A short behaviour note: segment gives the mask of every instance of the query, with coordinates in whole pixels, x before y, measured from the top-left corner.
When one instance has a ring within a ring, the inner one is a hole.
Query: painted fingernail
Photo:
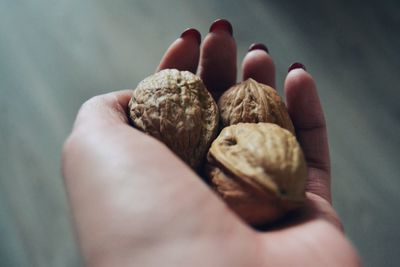
[[[255,50],[262,50],[268,53],[269,53],[269,51],[266,45],[265,45],[261,43],[254,43],[251,45],[250,46],[248,50],[248,52]]]
[[[220,31],[218,30],[229,32],[232,37],[233,35],[233,29],[231,24],[228,20],[224,19],[217,19],[219,20],[215,20],[210,27],[209,32],[211,32]]]
[[[195,39],[200,46],[201,40],[201,36],[200,32],[196,29],[192,28],[188,28],[182,33],[180,37],[182,38],[189,37]]]
[[[300,68],[304,70],[306,70],[306,68],[302,63],[296,62],[292,64],[291,64],[288,69],[288,73],[289,72],[294,69],[298,69]]]

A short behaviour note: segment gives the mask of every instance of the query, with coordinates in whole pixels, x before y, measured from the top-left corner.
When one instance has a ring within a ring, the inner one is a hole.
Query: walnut
[[[215,190],[232,209],[249,224],[258,225],[268,222],[272,222],[282,217],[286,212],[302,205],[305,198],[305,185],[307,174],[307,170],[304,156],[295,136],[288,131],[275,124],[269,123],[241,123],[225,127],[212,144],[207,156],[206,174]]]
[[[180,71],[173,69],[166,69],[148,77],[141,81],[133,92],[132,97],[129,103],[131,121],[133,126],[158,139],[164,143],[182,159],[193,168],[196,169],[200,166],[212,141],[215,137],[218,126],[219,115],[217,105],[199,77],[187,71]]]
[[[221,121],[223,127],[241,122],[267,122],[274,123],[294,133],[294,128],[291,120],[289,116],[285,105],[281,98],[272,87],[262,84],[250,78],[245,81],[233,86],[224,93],[220,98],[218,102],[218,106],[220,111]]]

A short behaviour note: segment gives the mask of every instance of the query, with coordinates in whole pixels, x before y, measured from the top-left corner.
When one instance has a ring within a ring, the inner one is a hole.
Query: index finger
[[[207,88],[211,93],[216,101],[222,93],[236,82],[236,44],[233,36],[231,24],[226,20],[221,19],[216,21],[211,25],[209,34],[205,37],[201,51],[199,69],[199,74]]]
[[[165,53],[157,69],[159,71],[165,69],[177,69],[182,71],[186,70],[196,74],[197,67],[199,62],[200,49],[201,37],[200,32],[193,28],[189,28],[182,33],[180,37],[172,43]]]

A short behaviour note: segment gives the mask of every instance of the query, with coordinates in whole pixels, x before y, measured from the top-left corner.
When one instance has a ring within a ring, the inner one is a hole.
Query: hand
[[[309,177],[307,185],[307,202],[305,207],[283,225],[263,232],[255,231],[239,219],[207,186],[198,176],[160,142],[130,126],[127,117],[127,108],[131,90],[120,91],[94,97],[84,104],[78,114],[73,130],[64,147],[63,158],[63,172],[77,236],[83,259],[88,266],[291,266],[359,266],[359,259],[355,251],[343,234],[340,222],[331,205],[330,184],[330,165],[325,122],[313,78],[302,67],[289,71],[284,85],[288,109],[296,129],[298,139],[304,151],[309,167]],[[162,59],[158,69],[173,68],[195,72],[199,68],[199,73],[206,85],[216,97],[236,82],[236,44],[230,32],[230,24],[222,21],[213,24],[211,32],[207,35],[201,48],[198,41],[199,36],[195,30],[187,31],[171,45]],[[272,57],[262,49],[252,49],[242,61],[243,79],[252,78],[275,88],[275,72]]]

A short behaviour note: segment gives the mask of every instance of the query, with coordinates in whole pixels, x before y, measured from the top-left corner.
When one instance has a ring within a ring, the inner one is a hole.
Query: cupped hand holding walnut
[[[166,69],[148,77],[139,83],[129,103],[130,115],[133,126],[160,140],[194,169],[203,172],[199,168],[204,160],[208,149],[214,139],[213,145],[208,153],[207,175],[211,184],[233,210],[249,224],[260,224],[277,220],[290,210],[300,206],[304,200],[304,186],[307,175],[306,166],[303,155],[294,135],[294,129],[285,105],[274,89],[250,79],[233,86],[222,95],[217,105],[199,77],[189,72],[172,69]],[[222,133],[214,140],[217,132],[219,113],[221,114]]]

